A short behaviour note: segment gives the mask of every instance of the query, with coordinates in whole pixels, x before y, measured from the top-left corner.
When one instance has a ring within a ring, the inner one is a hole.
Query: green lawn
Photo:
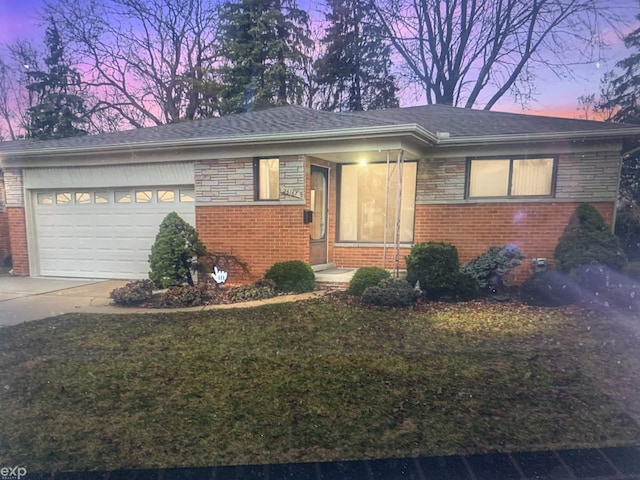
[[[138,315],[100,315],[72,314],[0,329],[0,465],[26,465],[29,471],[194,466],[441,455],[448,454],[636,444],[640,438],[640,429],[614,391],[617,382],[632,385],[637,366],[619,360],[621,342],[632,341],[612,321],[595,314],[489,303],[439,304],[417,311],[376,310],[346,304],[330,297],[305,302],[197,313]],[[615,335],[619,343],[602,340]]]

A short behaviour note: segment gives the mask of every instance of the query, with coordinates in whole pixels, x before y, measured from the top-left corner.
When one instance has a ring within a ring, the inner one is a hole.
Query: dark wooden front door
[[[315,166],[311,166],[311,201],[310,206],[313,213],[313,220],[310,226],[310,264],[315,265],[327,263],[327,219],[328,197],[328,169]]]

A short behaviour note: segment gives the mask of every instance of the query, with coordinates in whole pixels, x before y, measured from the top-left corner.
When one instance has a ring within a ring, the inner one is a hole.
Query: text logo
[[[4,467],[0,468],[0,480],[19,480],[24,477],[25,477],[27,473],[27,469],[25,467],[16,466],[12,467]]]

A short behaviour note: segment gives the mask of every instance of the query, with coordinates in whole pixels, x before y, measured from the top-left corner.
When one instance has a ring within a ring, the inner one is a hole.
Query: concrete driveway
[[[128,282],[124,280],[101,280],[33,277],[16,277],[8,275],[0,275],[0,327],[18,324],[27,321],[36,320],[72,312],[85,312],[106,313],[111,311],[115,308],[110,306],[111,300],[108,296],[112,290]]]

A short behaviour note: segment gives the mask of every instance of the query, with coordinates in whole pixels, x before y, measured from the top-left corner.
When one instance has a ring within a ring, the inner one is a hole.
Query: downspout
[[[386,269],[387,247],[387,220],[388,214],[389,192],[390,170],[390,151],[387,151],[387,164],[386,187],[385,200],[384,217],[383,240],[383,269]]]
[[[404,159],[403,150],[399,150],[397,158],[398,177],[396,201],[395,224],[395,236],[394,240],[395,244],[395,252],[394,259],[395,277],[399,278],[399,267],[400,245],[400,227],[402,194],[403,178],[403,171]]]

